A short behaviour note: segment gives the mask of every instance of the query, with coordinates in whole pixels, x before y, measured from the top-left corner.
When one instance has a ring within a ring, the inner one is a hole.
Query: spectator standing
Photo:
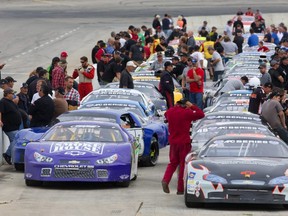
[[[103,53],[103,54],[100,61],[97,64],[97,75],[98,81],[100,85],[105,85],[108,83],[106,82],[102,79],[102,77],[107,69],[109,64],[110,58],[110,54]]]
[[[92,81],[94,77],[95,70],[93,66],[88,63],[88,58],[85,56],[84,56],[80,58],[80,60],[81,66],[77,69],[75,69],[73,73],[73,77],[74,79],[78,77],[79,75],[79,82],[78,89],[80,96],[80,100],[92,91],[93,89]]]
[[[192,67],[188,72],[186,81],[190,84],[189,101],[194,104],[195,104],[201,109],[203,109],[203,100],[204,82],[204,72],[201,67],[200,69],[197,65],[197,60],[195,59],[191,59],[192,63]]]
[[[280,102],[282,97],[284,96],[284,91],[273,90],[273,91],[270,95],[270,99],[263,103],[262,108],[261,115],[264,120],[268,122],[272,129],[276,131],[280,138],[286,143],[288,143],[288,134],[287,127],[285,121],[285,115],[283,111],[283,107],[282,107]]]
[[[247,10],[245,13],[246,16],[254,16],[254,14],[251,8],[249,6]]]
[[[228,20],[226,25],[224,29],[224,35],[229,37],[232,42],[233,38],[233,31],[232,33],[233,29],[233,25],[232,27],[233,23],[231,20]]]
[[[244,37],[242,35],[242,31],[240,30],[236,30],[236,34],[233,41],[237,46],[238,48],[238,53],[242,53],[243,51],[242,47],[243,49]]]
[[[114,51],[114,47],[115,39],[113,38],[109,38],[107,42],[107,45],[105,49],[105,53],[111,54],[112,55]]]
[[[13,89],[15,81],[16,83],[17,81],[15,79],[10,76],[8,76],[5,78],[7,81],[7,83],[8,87]]]
[[[99,44],[99,48],[95,55],[95,60],[96,58],[97,63],[102,59],[100,58],[104,55],[102,54],[105,54],[105,51],[106,43],[104,42],[100,42]]]
[[[80,96],[79,92],[75,89],[73,87],[74,80],[73,77],[69,76],[68,75],[65,79],[65,94],[64,98],[65,98],[68,104],[68,110],[76,110],[80,104]]]
[[[60,60],[64,60],[67,61],[68,53],[66,51],[62,51],[64,52],[61,52],[60,56]]]
[[[96,54],[100,48],[100,43],[103,43],[103,40],[99,40],[98,42],[97,40],[97,43],[93,48],[91,52],[91,56],[92,62],[93,64],[97,64],[96,55]]]
[[[286,78],[285,74],[279,70],[279,62],[275,60],[272,60],[270,63],[271,68],[269,69],[268,73],[270,74],[272,81],[273,86],[283,89],[284,87],[285,82]]]
[[[26,81],[26,82],[28,85],[29,86],[33,81],[39,77],[39,71],[44,70],[43,67],[37,67],[36,69],[31,72],[29,77]]]
[[[273,43],[276,45],[279,45],[280,40],[279,39],[277,33],[278,32],[277,28],[273,27],[275,28],[272,28],[271,32],[272,30],[271,34],[272,40],[271,38],[272,42]]]
[[[131,73],[134,71],[137,66],[135,65],[133,61],[128,61],[126,65],[126,67],[121,73],[121,75],[119,84],[119,88],[123,88],[134,89],[134,85],[133,80]]]
[[[34,94],[38,92],[36,86],[37,88],[37,84],[39,80],[44,80],[46,84],[50,89],[50,93],[52,96],[52,88],[50,83],[48,79],[46,79],[47,72],[44,68],[43,70],[39,70],[38,75],[38,77],[32,82],[31,83],[28,87],[28,95],[30,100],[32,100],[34,95]]]
[[[231,41],[230,37],[226,36],[225,36],[220,39],[221,41],[222,42],[220,42],[224,50],[224,55],[227,60],[224,62],[227,62],[228,60],[229,59],[236,55],[238,52],[238,47],[235,43]],[[223,42],[222,39],[223,39],[224,39]]]
[[[216,41],[218,37],[217,29],[214,25],[212,28],[212,30],[209,34],[209,35],[211,39],[211,41],[216,42]]]
[[[172,32],[170,24],[170,20],[168,16],[168,14],[165,14],[163,19],[162,20],[162,27],[163,31],[167,38],[169,37]]]
[[[149,69],[150,70],[152,70],[157,71],[162,70],[164,69],[164,65],[163,54],[160,52],[158,52],[157,55],[157,60],[152,63]]]
[[[208,22],[207,21],[203,21],[203,23],[198,29],[198,33],[199,35],[201,31],[203,27],[204,27],[207,32],[210,32],[210,28],[208,26]]]
[[[244,32],[244,26],[242,22],[242,17],[240,16],[238,16],[237,19],[233,24],[233,33],[236,33],[237,28],[240,26],[241,31]]]
[[[119,81],[121,76],[121,72],[123,69],[122,62],[121,64],[122,59],[121,59],[120,55],[119,55],[110,60],[110,61],[107,68],[102,76],[102,81],[105,83],[110,83],[116,80],[117,81]]]
[[[159,88],[162,95],[165,97],[167,104],[168,109],[174,106],[174,85],[172,77],[173,65],[171,62],[167,61],[164,64],[164,66],[165,70],[161,72]]]
[[[187,63],[187,67],[184,68],[182,75],[181,85],[183,90],[184,96],[185,94],[185,99],[189,100],[190,98],[190,83],[187,82],[187,75],[189,70],[193,69],[192,58],[188,58]]]
[[[204,57],[207,61],[207,68],[209,72],[210,78],[211,79],[213,79],[214,74],[213,69],[213,67],[211,65],[212,53],[211,55],[207,48],[212,47],[213,49],[215,42],[211,41],[211,40],[210,36],[207,36],[206,39],[206,41],[202,44],[200,48],[200,52],[204,52]]]
[[[259,42],[259,39],[257,35],[255,34],[253,29],[248,30],[250,31],[250,35],[248,39],[248,43],[249,47],[257,46]]]
[[[263,41],[268,43],[272,43],[270,42],[274,43],[274,41],[272,41],[272,36],[270,27],[267,27],[265,33]]]
[[[51,97],[49,97],[49,88],[48,86],[44,84],[45,85],[41,85],[39,92],[40,98],[33,103],[35,104],[31,104],[30,108],[29,109],[29,115],[31,115],[31,119],[30,126],[33,127],[44,127],[50,123],[53,117],[55,108],[54,107],[54,103]]]
[[[47,82],[45,80],[41,79],[42,80],[38,80],[36,86],[36,91],[37,91],[33,96],[31,102],[31,104],[35,104],[33,103],[40,98],[40,96],[39,92],[41,88],[42,85],[47,85]]]
[[[185,159],[186,155],[190,152],[191,148],[190,130],[192,121],[195,121],[204,117],[204,112],[196,106],[190,103],[188,100],[183,99],[177,102],[176,106],[171,108],[166,111],[165,115],[168,125],[169,136],[168,138],[170,146],[169,159],[170,160],[162,180],[162,188],[165,193],[170,193],[169,184],[175,171],[179,166],[177,189],[177,195],[181,195],[184,194],[184,179],[183,179],[185,163]]]
[[[262,86],[266,83],[272,83],[272,80],[270,75],[267,71],[267,67],[266,62],[265,64],[264,62],[260,64],[258,68],[261,74],[260,81],[260,85]]]
[[[21,124],[22,118],[21,120],[21,115],[17,106],[13,101],[14,95],[15,94],[14,90],[8,87],[4,91],[4,96],[0,101],[0,126],[5,133],[8,137],[10,142],[10,144],[7,150],[3,155],[4,158],[8,164],[12,164],[11,161],[11,156],[14,143],[14,139],[16,134],[18,131]]]
[[[207,37],[209,34],[205,27],[202,27],[201,31],[199,32],[199,36],[202,37]]]
[[[264,45],[263,41],[259,41],[259,45],[258,43],[259,47],[257,50],[259,52],[269,52],[270,51],[268,47]]]
[[[65,73],[63,68],[59,66],[60,61],[54,64],[54,67],[52,71],[52,81],[51,79],[52,89],[54,90],[58,88],[59,87],[64,87],[64,85]]]
[[[0,87],[1,85],[0,92],[0,99],[2,99],[4,95],[4,90],[8,88],[9,88],[8,85],[8,83],[6,79],[1,79],[0,82]]]
[[[263,85],[256,88],[255,88],[250,96],[249,103],[248,111],[255,114],[260,114],[261,112],[261,107],[263,103],[267,100],[267,97],[272,91],[273,86],[272,83],[268,82]]]
[[[201,52],[199,52],[200,47],[197,44],[195,47],[191,49],[191,55],[189,55],[193,58],[191,59],[196,59],[197,61],[197,65],[199,68],[203,68],[202,69],[205,73],[204,65],[204,58]],[[204,81],[205,79],[205,74],[204,75]]]
[[[140,44],[142,43],[141,39],[138,39],[137,43],[131,46],[129,54],[129,58],[134,61],[138,63],[139,64],[141,64],[145,59],[146,61],[146,53],[144,51],[144,47]]]
[[[28,94],[28,84],[26,83],[22,83],[21,87],[20,88],[20,93],[17,94],[17,95],[19,99],[18,104],[17,104],[19,109],[21,109],[27,113],[28,115],[28,111],[31,104],[30,101]]]
[[[223,75],[224,71],[224,67],[221,55],[212,47],[208,47],[208,51],[211,56],[212,56],[210,64],[213,67],[214,71],[214,75],[213,80],[214,82],[218,81],[219,77],[219,76]]]
[[[159,18],[160,20],[160,15],[156,14],[155,15],[152,23],[152,27],[153,27],[155,31],[159,26],[161,29],[161,24]]]
[[[65,98],[64,99],[65,93],[65,92],[64,88],[60,87],[58,87],[55,92],[55,99],[53,99],[54,105],[54,112],[53,119],[55,119],[60,115],[68,111],[68,104]]]
[[[187,32],[188,38],[187,43],[188,47],[195,47],[196,45],[196,41],[195,40],[193,31],[189,31]]]
[[[163,37],[160,38],[160,43],[156,46],[155,51],[158,52],[166,51],[166,50],[168,46],[167,42],[166,44],[166,39]],[[147,54],[146,57],[147,59]]]
[[[54,57],[52,60],[52,61],[51,65],[47,68],[48,74],[48,78],[50,81],[51,83],[52,81],[53,76],[52,78],[52,72],[55,66],[58,66],[59,61],[60,63],[60,58],[58,57]]]

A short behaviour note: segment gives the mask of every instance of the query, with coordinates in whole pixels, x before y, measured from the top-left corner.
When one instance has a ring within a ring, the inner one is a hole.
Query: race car
[[[128,131],[128,133],[134,136],[139,146],[139,161],[142,166],[154,166],[157,164],[159,155],[159,150],[168,144],[168,130],[167,125],[159,121],[147,121],[130,111],[126,111],[123,109],[114,110],[110,109],[100,110],[91,108],[87,109],[83,109],[66,112],[57,118],[54,123],[62,122],[77,121],[81,122],[84,121],[105,121],[119,124]],[[21,171],[24,169],[24,155],[26,147],[28,143],[38,141],[49,128],[50,127],[43,127],[41,128],[35,128],[23,129],[16,134],[15,141],[15,145],[13,149],[12,159],[15,169]]]
[[[80,108],[86,103],[90,101],[100,100],[113,99],[123,99],[137,101],[143,104],[143,105],[149,114],[154,115],[156,110],[155,111],[155,106],[149,97],[147,96],[143,93],[137,90],[133,89],[113,88],[115,89],[109,88],[103,88],[101,89],[95,90],[91,92],[81,100],[80,104]]]
[[[214,137],[204,145],[196,157],[193,153],[189,153],[185,158],[186,162],[184,175],[185,179],[185,203],[187,207],[198,207],[206,203],[236,203],[259,204],[267,204],[271,205],[278,204],[284,205],[288,209],[288,147],[283,141],[276,137],[267,136],[259,134],[236,135],[227,135]]]
[[[233,100],[228,102],[222,103],[218,103],[214,106],[210,108],[208,112],[228,111],[235,111],[244,112],[248,112],[249,104],[249,99],[236,99],[238,100]]]
[[[134,82],[134,89],[135,89],[147,95],[152,101],[155,106],[157,112],[164,113],[167,109],[167,104],[164,97],[162,95],[159,91],[154,85],[150,83],[140,82]],[[119,85],[119,83],[117,82],[113,82],[106,85],[105,88],[117,88]]]
[[[27,186],[41,186],[43,182],[53,181],[54,182],[58,181],[65,182],[73,181],[84,182],[116,182],[125,187],[129,187],[130,181],[137,178],[138,155],[138,148],[134,139],[127,131],[115,123],[88,121],[82,122],[76,121],[59,123],[48,130],[38,142],[31,142],[26,146],[25,155],[25,170],[24,177]]]
[[[212,124],[204,125],[197,130],[196,130],[194,134],[192,134],[192,151],[197,152],[198,152],[203,145],[212,138],[217,136],[234,133],[235,134],[251,133],[252,134],[263,134],[269,136],[275,136],[267,126],[250,122],[239,122],[235,121],[237,122],[219,122]]]
[[[262,122],[259,116],[260,115],[253,114],[248,112],[228,111],[219,111],[221,112],[216,112],[206,113],[204,118],[201,119],[193,123],[193,127],[192,134],[194,134],[198,129],[204,125],[213,124],[217,123],[218,122],[233,122],[237,121],[246,122],[250,122],[262,124]]]

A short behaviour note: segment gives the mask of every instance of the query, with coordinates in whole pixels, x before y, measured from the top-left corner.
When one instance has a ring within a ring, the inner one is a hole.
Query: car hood
[[[214,157],[212,158],[205,158],[202,160],[197,160],[192,163],[193,167],[197,169],[206,169],[203,166],[207,168],[210,174],[214,174],[220,176],[224,178],[229,182],[236,180],[255,180],[262,181],[267,183],[273,178],[287,175],[288,163],[288,159],[274,158],[228,158]]]
[[[33,152],[37,152],[43,154],[51,156],[63,156],[67,157],[72,156],[83,157],[96,156],[102,157],[106,155],[109,156],[117,153],[122,154],[126,154],[130,158],[131,145],[128,143],[115,143],[93,142],[34,142],[28,144],[26,150],[27,154],[33,154]]]

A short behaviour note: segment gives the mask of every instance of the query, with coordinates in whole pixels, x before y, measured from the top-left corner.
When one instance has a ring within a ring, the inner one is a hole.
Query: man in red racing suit
[[[170,193],[169,186],[168,186],[173,175],[173,174],[179,165],[178,181],[177,192],[178,195],[184,194],[184,182],[183,178],[184,174],[185,158],[187,154],[191,151],[191,145],[190,132],[191,122],[200,119],[204,117],[203,111],[195,105],[190,102],[186,99],[181,99],[175,106],[167,110],[165,114],[166,119],[168,122],[168,127],[169,135],[168,139],[170,144],[170,148],[169,157],[170,161],[166,169],[164,176],[162,180],[162,188],[165,193]]]
[[[75,69],[73,73],[73,77],[74,79],[78,77],[79,75],[79,80],[78,91],[80,95],[80,100],[81,100],[88,94],[93,90],[92,79],[93,81],[95,71],[94,67],[88,63],[88,58],[85,56],[84,56],[80,58],[81,66],[77,69]]]

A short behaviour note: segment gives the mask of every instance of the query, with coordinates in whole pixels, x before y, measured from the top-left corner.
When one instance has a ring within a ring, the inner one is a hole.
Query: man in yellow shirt
[[[200,52],[204,52],[204,57],[207,61],[208,65],[207,66],[208,72],[209,70],[210,79],[213,79],[213,69],[210,63],[212,56],[208,51],[209,46],[214,48],[214,43],[216,42],[212,41],[211,42],[211,37],[209,36],[207,36],[206,39],[205,43],[204,41],[200,48]]]

